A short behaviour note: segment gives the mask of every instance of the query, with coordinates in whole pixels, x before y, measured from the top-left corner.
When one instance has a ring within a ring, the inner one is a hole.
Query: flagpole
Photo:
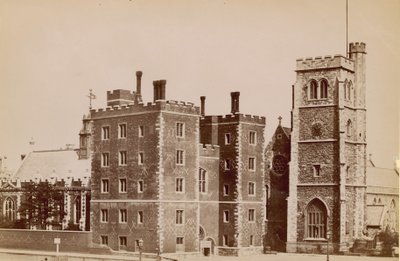
[[[348,46],[348,0],[346,0],[346,56],[349,57]]]

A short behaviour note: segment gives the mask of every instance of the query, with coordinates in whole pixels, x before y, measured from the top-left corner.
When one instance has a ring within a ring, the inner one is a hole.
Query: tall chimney
[[[136,95],[141,95],[141,78],[143,73],[141,72],[143,71],[136,71]]]
[[[153,102],[154,102],[159,99],[159,81],[153,81],[154,90],[153,97]]]
[[[239,100],[240,92],[231,92],[231,113],[234,114],[239,112]]]
[[[160,95],[159,99],[164,100],[166,99],[166,80],[160,80]]]
[[[205,101],[206,97],[205,96],[201,96],[200,98],[201,102],[201,116],[204,117],[205,115]]]

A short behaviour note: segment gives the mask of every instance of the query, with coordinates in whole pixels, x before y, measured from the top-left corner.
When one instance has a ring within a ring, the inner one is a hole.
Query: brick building
[[[264,177],[263,141],[265,118],[239,114],[239,93],[232,93],[232,108],[230,116],[205,116],[205,97],[202,97],[201,109],[189,103],[166,100],[166,80],[154,81],[154,97],[152,103],[144,104],[141,97],[141,72],[137,72],[137,91],[117,90],[107,93],[107,109],[91,110],[90,118],[93,130],[92,179],[92,199],[91,203],[93,240],[94,244],[107,245],[115,250],[138,251],[139,241],[143,239],[143,252],[202,252],[209,255],[217,247],[220,254],[237,254],[250,251],[261,251],[264,226],[264,190],[262,185]]]

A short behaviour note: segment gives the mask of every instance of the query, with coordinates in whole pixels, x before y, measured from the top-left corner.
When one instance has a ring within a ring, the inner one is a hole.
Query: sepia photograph
[[[400,94],[400,0],[58,0],[0,0],[0,260],[31,261],[107,261],[112,260],[165,261],[308,260],[399,260]]]

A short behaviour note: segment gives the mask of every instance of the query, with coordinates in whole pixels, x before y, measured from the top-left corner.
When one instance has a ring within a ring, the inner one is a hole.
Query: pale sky
[[[206,95],[206,114],[228,114],[230,110],[230,91],[240,91],[240,109],[243,113],[265,116],[267,121],[266,138],[270,139],[281,115],[285,126],[290,127],[291,87],[295,80],[295,62],[297,58],[345,54],[345,0],[276,0],[272,1],[220,0],[186,1],[118,0],[62,1],[0,0],[0,157],[6,156],[8,169],[16,170],[20,163],[20,154],[29,152],[29,142],[32,136],[36,143],[35,149],[58,149],[68,143],[78,144],[78,133],[81,127],[82,115],[88,112],[89,101],[87,97],[90,88],[96,93],[95,108],[105,107],[106,91],[116,89],[135,89],[135,71],[143,70],[142,90],[145,102],[152,101],[152,80],[167,79],[167,99],[195,102],[199,106],[199,96]],[[395,159],[399,159],[400,0],[349,0],[349,42],[361,41],[367,43],[367,148],[377,166],[393,168]]]

